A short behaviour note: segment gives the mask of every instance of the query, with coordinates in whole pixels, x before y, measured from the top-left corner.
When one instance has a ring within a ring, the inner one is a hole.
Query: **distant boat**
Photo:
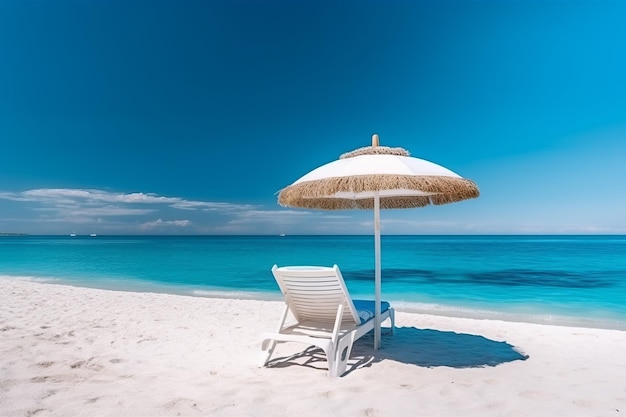
[[[281,233],[280,236],[282,237],[287,236],[283,233]]]
[[[76,233],[72,233],[68,236],[72,237],[76,237]]]
[[[91,237],[95,237],[98,236],[94,233],[91,233],[90,235]]]

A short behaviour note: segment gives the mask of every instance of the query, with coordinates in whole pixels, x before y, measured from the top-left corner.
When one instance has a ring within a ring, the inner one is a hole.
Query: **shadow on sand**
[[[373,336],[371,332],[355,342],[349,363],[346,375],[357,369],[370,366],[374,363],[384,360],[389,360],[422,367],[439,367],[466,368],[494,366],[509,362],[528,359],[528,356],[522,353],[516,348],[508,343],[491,340],[482,336],[429,329],[420,329],[413,327],[397,327],[393,336],[383,331],[383,348],[378,351],[373,350]],[[302,352],[288,357],[275,358],[268,365],[275,367],[282,367],[294,365],[306,366],[318,369],[326,369],[326,359],[322,351],[312,346]]]

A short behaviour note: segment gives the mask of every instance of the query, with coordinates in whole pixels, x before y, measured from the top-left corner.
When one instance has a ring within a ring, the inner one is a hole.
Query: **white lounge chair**
[[[259,366],[263,367],[268,363],[278,342],[298,342],[319,347],[324,351],[328,362],[329,376],[340,376],[345,373],[354,341],[374,329],[374,301],[360,300],[352,300],[349,294],[341,273],[337,265],[331,267],[301,266],[279,267],[275,264],[271,270],[284,296],[286,304],[276,332],[265,332],[262,336],[262,350]],[[382,301],[380,323],[390,319],[392,335],[395,322],[394,311],[387,302]],[[296,323],[286,323],[290,311]]]

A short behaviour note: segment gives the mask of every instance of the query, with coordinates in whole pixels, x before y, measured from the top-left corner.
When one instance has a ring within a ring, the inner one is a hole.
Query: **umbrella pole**
[[[381,348],[381,325],[380,321],[381,309],[381,248],[380,225],[380,198],[379,193],[377,190],[374,195],[374,217],[375,239],[375,320],[374,349],[376,350]]]

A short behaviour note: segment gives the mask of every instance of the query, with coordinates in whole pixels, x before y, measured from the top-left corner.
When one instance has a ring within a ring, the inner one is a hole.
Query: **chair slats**
[[[342,277],[338,275],[334,268],[320,267],[283,267],[275,271],[276,278],[289,306],[294,316],[299,321],[333,322],[336,317],[338,305],[344,305],[344,310],[342,316],[342,322],[357,324],[361,322],[355,315],[354,307],[351,300],[346,297],[347,292]]]

